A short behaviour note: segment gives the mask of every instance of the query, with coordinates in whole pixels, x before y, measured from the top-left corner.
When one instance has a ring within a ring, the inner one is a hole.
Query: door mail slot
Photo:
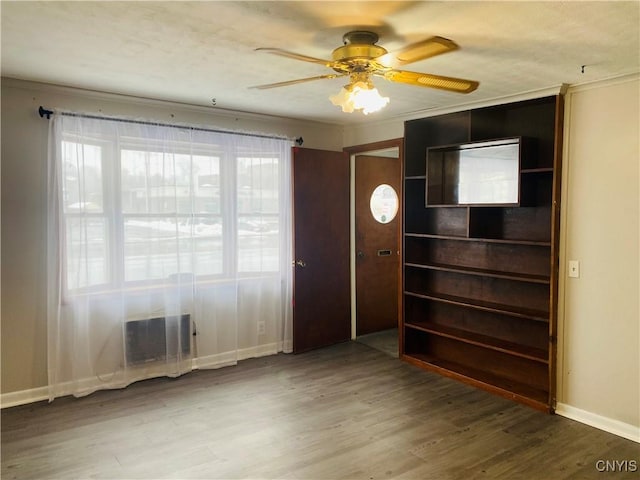
[[[377,253],[378,256],[390,256],[391,254],[391,250],[378,250]]]

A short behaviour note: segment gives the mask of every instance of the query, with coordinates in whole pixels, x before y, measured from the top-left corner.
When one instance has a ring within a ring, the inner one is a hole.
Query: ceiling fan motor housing
[[[376,33],[368,31],[352,31],[343,35],[343,40],[344,46],[336,48],[333,52],[332,57],[334,61],[346,60],[353,58],[375,58],[381,55],[388,53],[386,49],[374,44],[380,39]]]
[[[343,41],[344,45],[335,49],[332,53],[332,58],[334,62],[341,62],[340,66],[334,66],[334,70],[341,72],[363,72],[379,68],[379,65],[372,65],[372,60],[388,53],[386,49],[375,44],[379,39],[378,35],[372,32],[364,31],[353,31],[346,33],[343,37]]]
[[[349,44],[333,50],[332,59],[335,61],[348,60],[354,58],[363,58],[372,59],[388,53],[386,49],[377,45],[363,44]]]

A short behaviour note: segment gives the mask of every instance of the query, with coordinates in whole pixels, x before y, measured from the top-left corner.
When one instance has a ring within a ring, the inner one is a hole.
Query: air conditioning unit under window
[[[177,316],[171,316],[129,321],[125,323],[125,349],[127,366],[172,359],[188,357],[191,355],[191,325],[189,313]]]

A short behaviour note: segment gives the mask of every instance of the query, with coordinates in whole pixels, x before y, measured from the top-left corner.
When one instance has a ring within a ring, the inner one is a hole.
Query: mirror
[[[431,148],[427,149],[427,181],[426,206],[459,205],[517,205],[519,201],[520,147],[520,138],[511,138],[502,140]]]

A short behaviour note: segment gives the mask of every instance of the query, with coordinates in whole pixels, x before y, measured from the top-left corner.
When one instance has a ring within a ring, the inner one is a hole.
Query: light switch
[[[574,278],[579,278],[580,274],[580,268],[579,261],[575,260],[570,260],[568,266],[568,276]]]

